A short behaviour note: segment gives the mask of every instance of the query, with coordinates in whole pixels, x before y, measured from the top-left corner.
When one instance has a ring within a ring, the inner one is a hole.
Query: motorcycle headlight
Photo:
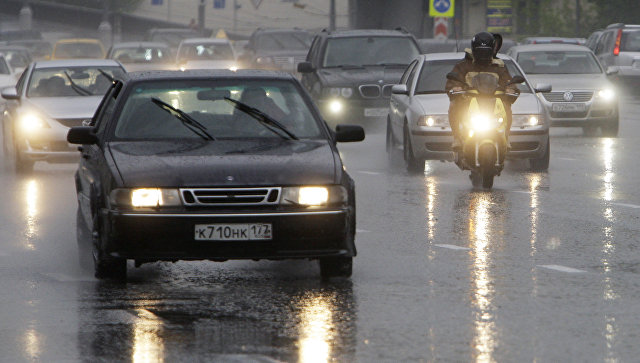
[[[604,101],[612,101],[615,97],[615,93],[613,89],[607,88],[608,89],[603,89],[598,91],[598,97]]]
[[[446,115],[423,115],[418,119],[417,124],[418,126],[435,127],[444,127],[449,125],[448,116]]]
[[[110,201],[112,205],[117,206],[140,208],[148,208],[172,206],[181,206],[182,203],[177,189],[151,188],[137,188],[133,189],[116,189],[111,192],[110,197]]]
[[[472,115],[470,119],[473,130],[478,131],[485,131],[490,129],[492,125],[491,126],[492,121],[490,117],[488,115],[484,114],[474,114],[476,115]]]
[[[315,207],[346,203],[347,199],[347,193],[344,187],[340,186],[303,186],[299,187],[286,187],[282,189],[282,193],[281,204],[287,204],[298,205],[308,207]]]
[[[43,117],[33,113],[22,115],[19,120],[22,131],[27,132],[33,132],[39,130],[39,129],[50,128],[50,125],[45,121]]]
[[[544,124],[544,121],[541,115],[513,115],[513,119],[512,128],[517,127],[521,128],[530,127],[540,126]]]

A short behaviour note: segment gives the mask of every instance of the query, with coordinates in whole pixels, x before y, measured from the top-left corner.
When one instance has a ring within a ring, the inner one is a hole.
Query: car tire
[[[319,258],[320,272],[322,278],[341,277],[350,277],[352,274],[353,257],[325,257],[325,258]]]
[[[530,159],[529,158],[530,170],[536,172],[540,172],[547,171],[549,167],[550,159],[550,140],[547,140],[547,144],[545,153],[542,158]]]
[[[102,250],[101,238],[107,238],[101,234],[103,233],[97,232],[92,239],[92,251],[94,266],[94,274],[97,279],[108,279],[120,281],[125,281],[127,276],[127,260],[122,258],[118,258],[110,256]]]
[[[408,129],[405,124],[403,139],[403,150],[405,163],[407,170],[410,174],[423,174],[425,169],[425,159],[416,158],[413,152],[412,148],[411,141]]]
[[[80,266],[84,270],[90,271],[92,266],[92,241],[91,232],[86,226],[86,224],[82,215],[80,207],[78,207],[76,217],[76,236],[78,248],[78,257]]]
[[[616,118],[608,122],[601,124],[600,128],[601,128],[603,138],[604,137],[610,137],[614,138],[618,136],[619,128],[619,119],[617,116]]]

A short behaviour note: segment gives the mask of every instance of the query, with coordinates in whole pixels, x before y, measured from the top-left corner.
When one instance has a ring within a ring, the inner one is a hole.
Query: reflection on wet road
[[[636,337],[640,334],[640,288],[637,283],[640,272],[640,192],[636,185],[640,176],[635,155],[640,154],[640,128],[633,118],[640,113],[640,104],[627,105],[620,139],[585,137],[571,128],[554,130],[550,173],[531,173],[525,161],[511,161],[491,191],[472,190],[467,175],[449,163],[429,162],[423,176],[408,175],[400,165],[389,165],[384,150],[384,134],[370,134],[364,143],[339,145],[347,167],[358,186],[358,252],[351,281],[320,281],[317,264],[306,261],[254,261],[156,263],[133,268],[127,284],[100,282],[78,267],[75,234],[74,166],[37,165],[33,175],[17,175],[6,168],[0,176],[0,216],[0,303],[3,307],[0,350],[5,361],[124,361],[143,362],[176,361],[288,362],[505,361],[637,361]]]

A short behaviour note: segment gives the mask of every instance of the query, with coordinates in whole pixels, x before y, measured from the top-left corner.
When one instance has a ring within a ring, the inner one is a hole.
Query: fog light
[[[340,101],[336,100],[332,100],[329,104],[329,110],[333,113],[339,113],[342,111],[343,107],[342,103]]]

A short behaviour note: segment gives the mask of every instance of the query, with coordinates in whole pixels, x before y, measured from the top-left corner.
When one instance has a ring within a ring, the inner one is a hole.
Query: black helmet
[[[480,64],[490,64],[493,58],[494,54],[495,40],[494,35],[488,32],[480,32],[473,37],[471,43],[472,52],[474,59],[474,61]]]

